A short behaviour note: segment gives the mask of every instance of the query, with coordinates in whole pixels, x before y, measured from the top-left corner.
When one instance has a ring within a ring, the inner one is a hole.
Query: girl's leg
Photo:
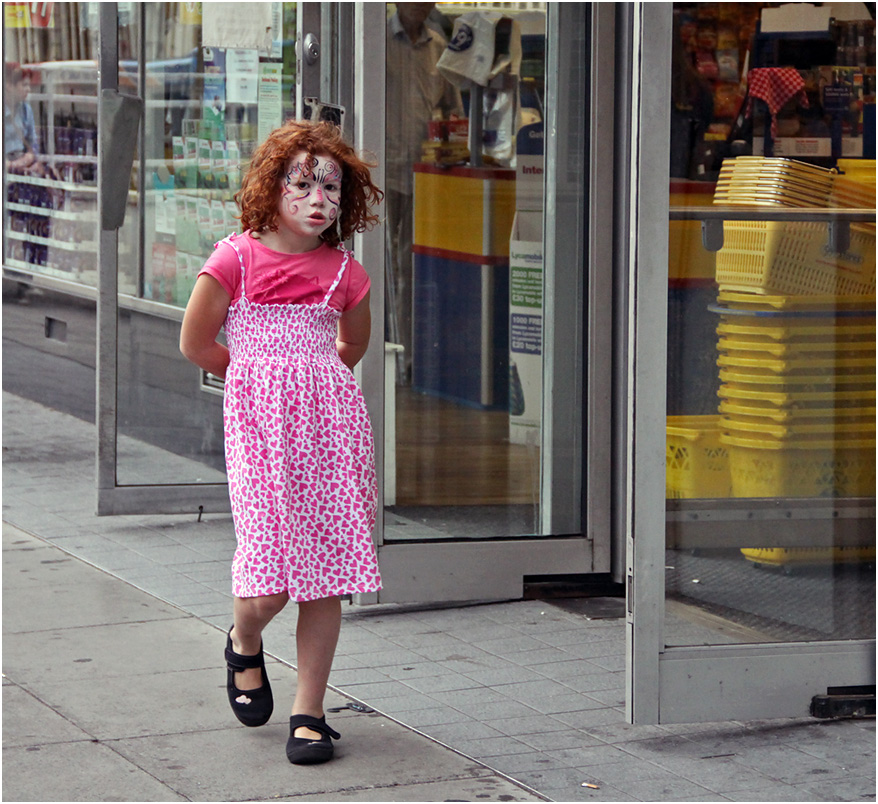
[[[254,656],[259,653],[263,630],[268,624],[284,607],[288,601],[288,594],[284,592],[279,594],[247,598],[234,598],[234,626],[231,633],[233,650],[241,655]],[[235,674],[235,686],[240,690],[257,689],[263,685],[262,673],[259,668],[251,668]]]
[[[323,704],[341,624],[341,601],[337,596],[318,600],[299,602],[296,638],[297,644],[297,687],[292,714],[304,714],[319,718],[324,715]],[[305,727],[299,727],[295,733],[295,737],[306,739],[321,739],[321,734]]]

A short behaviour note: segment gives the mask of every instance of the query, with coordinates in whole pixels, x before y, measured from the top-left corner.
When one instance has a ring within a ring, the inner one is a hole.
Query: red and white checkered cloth
[[[809,104],[804,88],[805,83],[798,71],[793,68],[756,68],[749,71],[748,75],[749,95],[748,103],[745,115],[750,116],[753,98],[764,100],[767,105],[771,118],[771,132],[772,138],[776,138],[777,134],[776,114],[790,99],[799,96],[798,101],[800,105],[807,108]]]

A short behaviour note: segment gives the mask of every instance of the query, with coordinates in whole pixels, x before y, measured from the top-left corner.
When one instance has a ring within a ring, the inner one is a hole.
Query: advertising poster
[[[282,124],[282,63],[264,63],[259,65],[260,69],[260,76],[258,98],[258,142],[262,143],[271,132]]]
[[[230,104],[252,104],[257,103],[259,75],[259,60],[258,51],[250,49],[229,49],[226,53],[226,102]]]
[[[224,2],[204,2],[202,6],[202,45],[214,48],[241,48],[258,50],[266,55],[271,55],[274,38],[273,25],[275,19],[274,6],[279,4],[268,2],[249,2],[245,4]]]

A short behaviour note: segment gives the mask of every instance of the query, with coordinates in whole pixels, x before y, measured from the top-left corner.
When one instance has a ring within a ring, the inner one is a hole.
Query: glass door
[[[196,369],[178,354],[179,324],[197,274],[216,242],[238,228],[234,198],[244,166],[257,142],[295,111],[295,38],[296,4],[252,3],[244,20],[236,3],[147,3],[101,4],[101,77],[122,96],[141,98],[143,113],[135,141],[136,153],[131,177],[112,168],[106,182],[120,180],[124,222],[101,232],[98,384],[99,390],[98,505],[103,514],[229,511],[223,451],[221,381]],[[116,190],[106,183],[102,195]]]
[[[826,153],[792,159],[800,132],[815,131],[815,118],[831,120],[830,93],[821,92],[821,76],[857,71],[838,67],[829,32],[809,48],[797,41],[796,69],[779,65],[771,49],[784,50],[783,36],[771,36],[760,4],[674,4],[639,4],[629,22],[634,44],[633,145],[637,155],[632,178],[632,297],[637,310],[630,364],[635,412],[632,435],[629,564],[630,715],[636,723],[655,723],[804,716],[837,694],[875,691],[875,432],[874,159],[863,159],[863,119],[845,112],[845,138],[833,146],[830,127],[811,144]],[[779,74],[796,86],[774,123],[754,105],[749,118],[744,94],[758,97],[760,77]],[[710,43],[714,69],[705,63]]]
[[[362,248],[372,259],[374,345],[364,364],[364,382],[373,399],[382,398],[383,522],[379,530],[379,555],[385,586],[380,601],[520,598],[526,577],[609,571],[609,528],[590,527],[590,516],[610,515],[598,503],[593,511],[582,503],[585,484],[609,482],[597,448],[593,476],[583,460],[591,427],[610,411],[594,400],[591,379],[609,371],[609,360],[586,364],[585,353],[601,355],[585,323],[605,273],[590,282],[591,261],[584,245],[594,202],[582,189],[590,186],[589,153],[594,117],[588,114],[593,63],[611,38],[600,40],[589,11],[577,4],[508,3],[420,4],[358,4],[355,126],[360,145],[376,153],[383,177],[385,227],[363,237]],[[586,428],[586,408],[595,415]]]

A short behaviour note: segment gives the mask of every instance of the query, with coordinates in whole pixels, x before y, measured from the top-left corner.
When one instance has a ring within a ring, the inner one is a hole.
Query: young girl
[[[384,195],[371,181],[369,167],[328,123],[290,122],[273,132],[256,151],[238,194],[243,232],[220,241],[198,277],[182,323],[181,352],[199,367],[225,379],[224,422],[227,471],[237,545],[233,563],[234,622],[226,640],[227,686],[231,709],[243,724],[256,727],[268,721],[274,706],[262,650],[261,632],[291,598],[299,605],[296,636],[298,679],[286,751],[291,763],[310,764],[330,760],[338,733],[325,723],[323,702],[341,622],[340,595],[375,592],[382,587],[371,537],[377,511],[373,436],[363,397],[351,371],[366,351],[370,334],[369,279],[361,265],[340,244],[355,232],[366,230],[379,220],[369,209]],[[229,349],[216,340],[224,325]]]

